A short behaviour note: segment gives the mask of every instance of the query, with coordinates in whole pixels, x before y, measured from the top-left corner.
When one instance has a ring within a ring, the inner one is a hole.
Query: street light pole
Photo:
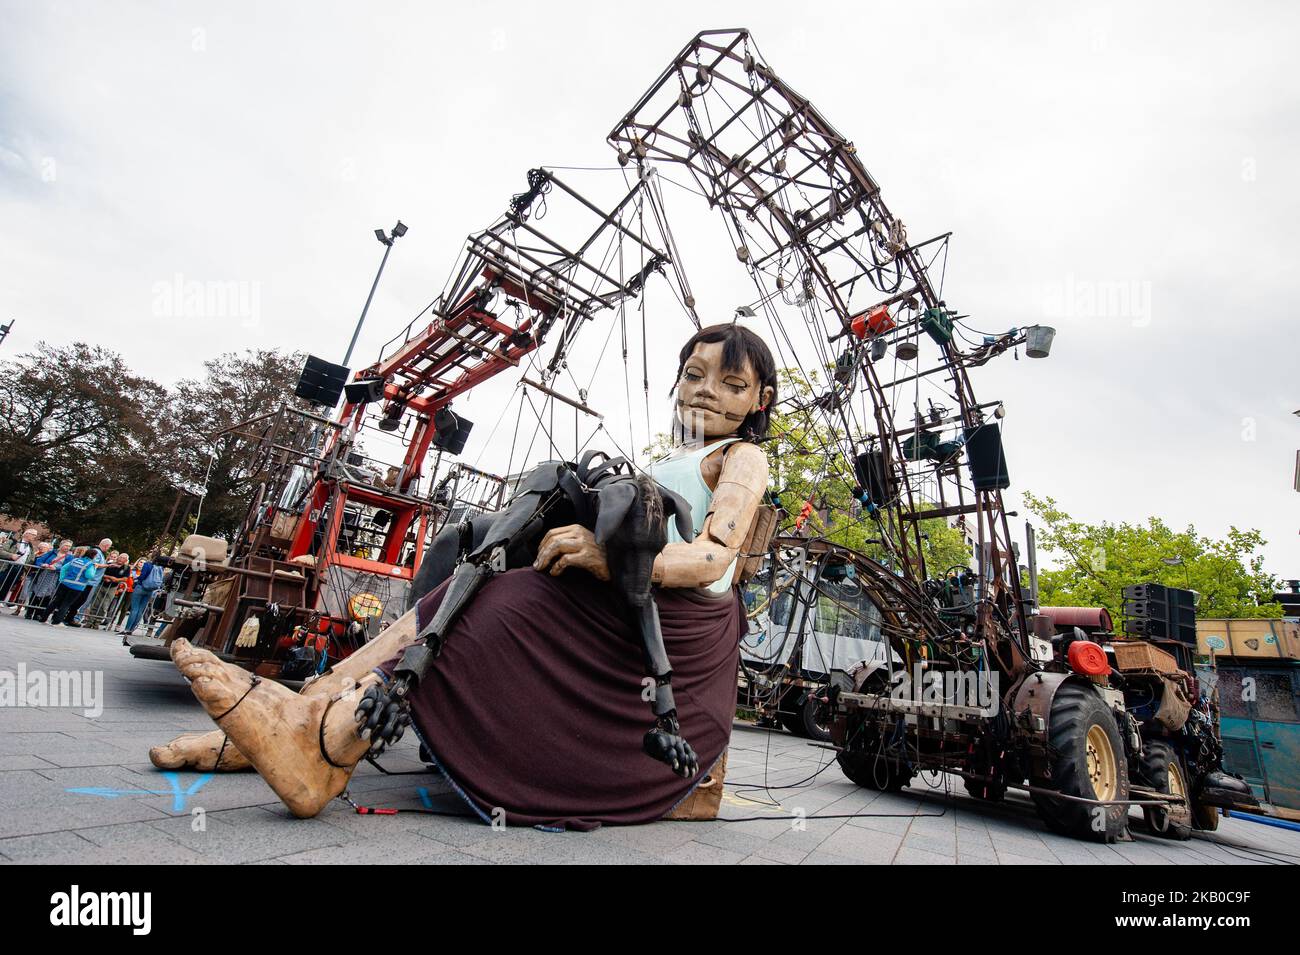
[[[1161,559],[1163,563],[1169,566],[1181,566],[1184,570],[1187,587],[1189,591],[1192,589],[1190,583],[1190,574],[1186,562],[1182,556],[1168,557]]]
[[[342,364],[347,366],[355,346],[389,254],[396,239],[406,234],[408,228],[399,220],[393,229],[391,235],[386,235],[382,229],[375,229],[376,238],[386,247],[378,270],[355,329]]]

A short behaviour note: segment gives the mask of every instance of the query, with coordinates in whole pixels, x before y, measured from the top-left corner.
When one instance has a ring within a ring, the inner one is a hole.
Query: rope
[[[213,718],[214,722],[219,722],[235,710],[262,681],[262,677],[253,674],[248,688],[233,705],[219,716]]]

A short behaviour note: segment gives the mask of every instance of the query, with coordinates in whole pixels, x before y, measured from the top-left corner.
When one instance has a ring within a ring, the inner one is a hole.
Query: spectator
[[[0,577],[0,601],[10,604],[10,591],[18,584],[27,564],[32,560],[38,535],[34,527],[24,531],[18,543],[0,550],[0,558],[7,562]]]
[[[90,555],[94,548],[79,547],[74,550],[72,559],[64,561],[59,570],[59,585],[52,602],[50,622],[56,626],[62,624],[72,627],[80,627],[75,618],[80,607],[89,595],[99,575],[94,558]]]
[[[129,553],[114,551],[112,558],[105,567],[104,576],[120,582],[130,576],[130,562]]]
[[[94,547],[86,546],[87,555],[94,563],[96,571],[100,574],[106,569],[115,558],[117,552],[112,549],[112,539],[104,538]],[[68,623],[80,626],[85,615],[85,608],[76,612],[74,617]]]
[[[95,565],[102,573],[100,583],[76,618],[78,623],[88,622],[92,626],[97,627],[102,623],[106,630],[112,626],[111,617],[114,613],[121,594],[130,578],[129,554],[123,552],[113,551],[107,563]]]
[[[111,628],[114,633],[123,633],[122,625],[130,610],[134,589],[140,577],[141,570],[145,562],[145,558],[141,557],[132,564],[129,575],[126,579],[124,584],[125,592],[122,599],[118,603],[117,611],[111,624]]]
[[[128,635],[133,632],[153,600],[164,579],[164,572],[161,565],[153,563],[157,554],[151,554],[149,560],[143,563],[134,585],[131,600],[131,611],[122,634]]]
[[[71,559],[73,544],[72,540],[63,540],[56,551],[52,551],[36,561],[36,565],[41,569],[36,572],[26,614],[27,618],[43,622],[48,618],[50,611],[50,604],[58,585],[58,568],[67,560]]]
[[[38,568],[44,566],[54,555],[52,545],[44,540],[36,543],[32,564],[32,568],[26,575],[21,585],[17,605],[11,614],[15,616],[22,612],[25,606],[29,607],[35,582],[39,573]],[[30,620],[30,608],[27,616]]]

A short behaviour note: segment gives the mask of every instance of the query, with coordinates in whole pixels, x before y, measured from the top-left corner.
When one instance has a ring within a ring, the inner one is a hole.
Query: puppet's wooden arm
[[[768,481],[768,463],[765,453],[755,445],[746,442],[734,445],[726,452],[711,506],[696,540],[690,543],[674,543],[667,545],[655,559],[652,572],[652,582],[663,587],[706,587],[721,579],[745,540]]]

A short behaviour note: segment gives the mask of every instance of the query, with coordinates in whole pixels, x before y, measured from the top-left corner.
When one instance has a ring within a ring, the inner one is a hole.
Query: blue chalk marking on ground
[[[184,812],[187,798],[196,794],[215,774],[209,773],[199,776],[197,780],[187,788],[182,788],[179,773],[168,771],[161,774],[167,780],[171,788],[167,790],[137,789],[118,789],[107,787],[89,787],[67,788],[65,792],[84,795],[92,795],[110,799],[131,795],[144,795],[173,796],[173,812]]]

